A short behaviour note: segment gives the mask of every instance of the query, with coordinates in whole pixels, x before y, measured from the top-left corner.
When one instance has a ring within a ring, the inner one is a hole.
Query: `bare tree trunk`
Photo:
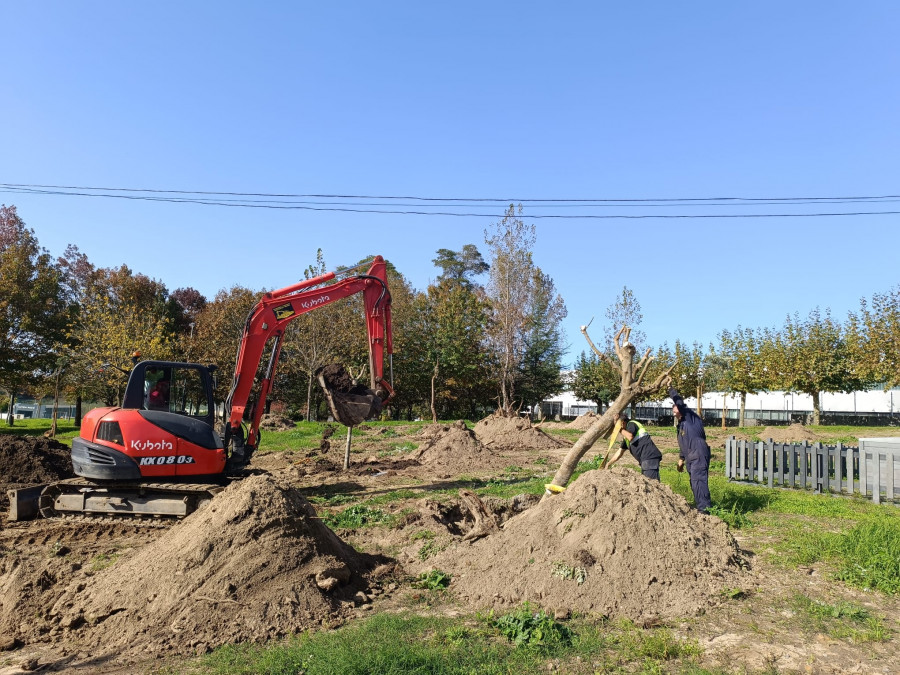
[[[81,393],[79,393],[76,398],[75,419],[75,427],[80,429],[82,418],[82,405],[83,401]]]
[[[436,361],[432,378],[431,379],[431,401],[432,423],[435,424],[437,423],[437,418],[435,400],[435,381],[438,375],[438,371],[439,365],[438,361]]]
[[[635,348],[628,340],[631,329],[624,325],[615,336],[614,345],[619,364],[596,348],[588,335],[586,326],[582,326],[581,331],[594,353],[618,370],[621,375],[621,390],[619,395],[609,406],[604,414],[588,428],[567,454],[553,478],[552,485],[565,487],[581,459],[597,440],[609,434],[614,425],[616,416],[626,408],[635,398],[649,396],[671,383],[671,372],[677,363],[656,378],[652,384],[643,386],[642,381],[651,360],[649,347],[638,363],[634,365]]]
[[[58,368],[56,375],[53,409],[52,414],[52,420],[50,429],[48,435],[49,438],[55,438],[57,431],[58,410],[59,398],[59,389],[60,371]]]
[[[813,414],[812,425],[820,425],[821,417],[821,411],[820,392],[816,391],[811,393],[813,405]]]
[[[13,411],[15,400],[15,393],[13,390],[10,394],[8,414],[7,418],[7,422],[8,426],[14,426],[14,415]]]
[[[741,427],[745,426],[746,397],[746,392],[741,392],[740,403],[739,415],[739,419],[738,426]]]
[[[307,406],[306,422],[312,421],[311,417],[312,415],[312,402],[313,380],[313,375],[310,371],[308,379]]]

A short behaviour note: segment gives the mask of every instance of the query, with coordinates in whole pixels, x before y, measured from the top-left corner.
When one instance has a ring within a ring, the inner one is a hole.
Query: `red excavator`
[[[233,381],[224,406],[225,428],[221,436],[215,429],[214,366],[166,361],[136,361],[130,373],[121,407],[96,408],[84,416],[80,436],[72,440],[72,463],[79,478],[46,485],[37,501],[42,515],[49,517],[70,514],[133,515],[182,517],[205,504],[233,477],[244,474],[260,442],[260,422],[272,384],[286,325],[301,315],[362,292],[369,340],[369,388],[355,383],[340,366],[329,366],[316,373],[335,420],[351,427],[378,414],[394,392],[384,375],[384,356],[392,354],[390,293],[386,281],[386,262],[377,255],[365,274],[349,276],[326,286],[337,275],[332,272],[265,294],[248,315],[239,347]],[[269,361],[256,387],[257,395],[251,400],[258,369],[270,339]]]

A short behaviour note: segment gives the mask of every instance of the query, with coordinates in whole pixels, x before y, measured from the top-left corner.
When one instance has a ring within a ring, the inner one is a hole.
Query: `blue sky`
[[[900,11],[898,2],[405,3],[66,2],[0,2],[0,89],[0,183],[225,192],[524,199],[525,215],[589,213],[583,207],[534,205],[533,200],[830,197],[900,195],[900,51],[896,48]],[[843,318],[861,299],[897,285],[900,216],[871,215],[834,217],[667,219],[538,219],[535,260],[554,280],[570,311],[564,327],[572,360],[585,346],[577,327],[594,317],[598,335],[606,309],[626,285],[643,305],[643,330],[651,344],[713,340],[724,327],[780,325],[787,313],[827,307]],[[438,274],[432,263],[436,249],[475,244],[485,255],[484,231],[502,216],[503,206],[457,209],[484,215],[462,217],[261,209],[0,192],[0,203],[13,204],[44,246],[57,255],[73,242],[98,266],[126,265],[176,288],[191,286],[209,296],[234,285],[272,289],[294,282],[322,247],[329,268],[381,253],[421,290]],[[900,211],[900,201],[874,203],[702,206],[672,204],[594,208],[590,213],[643,215]]]

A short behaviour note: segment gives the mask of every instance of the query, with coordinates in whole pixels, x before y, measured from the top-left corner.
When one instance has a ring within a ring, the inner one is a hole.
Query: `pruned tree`
[[[620,393],[609,407],[578,440],[568,453],[554,476],[552,484],[561,487],[565,487],[575,470],[579,461],[598,439],[608,435],[613,428],[616,417],[622,411],[636,398],[645,398],[658,392],[671,383],[671,374],[677,362],[662,372],[649,384],[644,384],[644,379],[651,362],[650,348],[647,348],[640,360],[635,364],[636,349],[629,339],[631,330],[626,324],[616,333],[613,344],[615,355],[615,360],[595,346],[588,334],[586,325],[580,328],[591,349],[598,358],[607,361],[620,376]]]

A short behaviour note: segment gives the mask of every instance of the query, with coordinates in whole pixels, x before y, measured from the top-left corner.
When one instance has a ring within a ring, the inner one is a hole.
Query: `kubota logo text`
[[[138,440],[131,440],[131,448],[138,451],[160,451],[173,450],[174,446],[172,442],[165,440],[158,441]]]
[[[330,300],[330,296],[324,295],[317,298],[307,301],[300,303],[304,309],[309,309],[318,305],[324,304],[326,302]]]

